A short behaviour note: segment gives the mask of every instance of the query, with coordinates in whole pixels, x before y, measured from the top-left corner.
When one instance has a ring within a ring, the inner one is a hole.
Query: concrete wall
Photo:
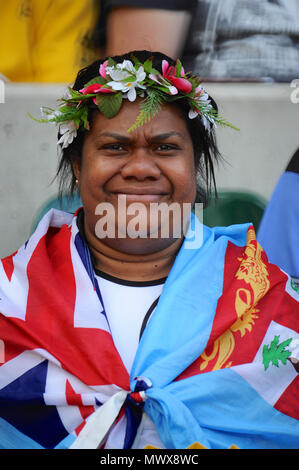
[[[232,189],[244,189],[255,192],[269,199],[279,177],[293,153],[299,145],[299,105],[291,102],[290,96],[293,89],[287,84],[209,84],[205,87],[218,103],[221,113],[239,128],[240,132],[228,129],[218,129],[218,142],[226,163],[217,169],[216,176],[219,188]],[[0,156],[1,160],[0,181],[0,257],[6,256],[16,250],[28,238],[36,212],[43,203],[57,192],[57,183],[50,184],[57,169],[56,139],[56,130],[54,126],[36,123],[27,116],[28,111],[38,118],[40,106],[55,106],[55,100],[63,94],[65,86],[6,84],[5,91],[5,102],[0,104]]]

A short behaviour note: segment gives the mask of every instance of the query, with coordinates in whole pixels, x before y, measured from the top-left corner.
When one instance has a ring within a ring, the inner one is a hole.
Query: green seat
[[[203,211],[203,223],[208,226],[212,227],[217,226],[225,226],[250,222],[254,225],[256,232],[259,225],[267,203],[266,199],[255,193],[243,191],[233,191],[219,190],[217,201],[213,195],[209,204]]]
[[[80,197],[77,193],[73,197],[66,195],[62,196],[61,200],[55,196],[51,198],[42,205],[38,211],[33,221],[32,228],[32,232],[35,230],[39,222],[44,215],[52,208],[64,211],[66,212],[75,213],[78,208],[83,205]]]

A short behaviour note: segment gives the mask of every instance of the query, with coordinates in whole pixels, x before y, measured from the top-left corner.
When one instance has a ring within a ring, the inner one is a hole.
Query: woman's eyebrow
[[[182,134],[180,132],[174,131],[169,131],[171,132],[157,134],[153,136],[152,136],[148,139],[152,142],[159,142],[165,140],[166,140],[171,137],[179,137],[182,139],[184,138]]]
[[[113,138],[118,141],[127,142],[128,142],[132,139],[129,137],[125,136],[125,135],[112,132],[103,132],[97,136],[98,138],[105,137],[109,137]]]
[[[160,142],[166,140],[171,137],[179,137],[184,140],[184,136],[179,132],[175,131],[170,131],[168,132],[162,133],[151,136],[147,139],[149,141],[154,143],[156,142]],[[103,132],[96,137],[98,138],[107,137],[112,138],[118,141],[125,142],[129,142],[131,141],[131,137],[113,132]]]

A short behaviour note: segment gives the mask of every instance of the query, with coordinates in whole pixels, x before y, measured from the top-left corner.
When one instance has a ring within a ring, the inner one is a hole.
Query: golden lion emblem
[[[236,290],[235,303],[235,308],[237,319],[226,332],[221,335],[214,343],[212,352],[209,356],[204,352],[201,356],[203,361],[199,369],[204,370],[207,366],[209,362],[217,357],[216,362],[212,370],[217,370],[223,367],[230,367],[232,362],[227,362],[233,351],[235,346],[235,341],[234,334],[240,332],[242,338],[247,331],[251,331],[255,321],[258,317],[259,310],[256,307],[259,301],[269,290],[270,284],[268,277],[268,272],[265,264],[262,259],[262,254],[263,250],[256,240],[255,235],[255,230],[252,228],[248,230],[247,239],[247,245],[243,257],[238,259],[241,263],[235,277],[239,280],[243,280],[248,284],[248,288],[242,287]]]

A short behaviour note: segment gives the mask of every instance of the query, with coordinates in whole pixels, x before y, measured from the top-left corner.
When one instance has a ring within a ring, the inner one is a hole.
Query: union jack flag
[[[129,390],[129,377],[114,346],[100,300],[95,287],[91,288],[91,281],[88,270],[82,269],[82,260],[87,268],[90,261],[85,252],[85,247],[73,218],[65,215],[61,225],[61,213],[55,212],[44,219],[38,230],[23,247],[0,263],[0,310],[2,314],[0,318],[3,363],[0,368],[0,415],[9,423],[45,448],[53,448],[71,432],[79,433],[89,415],[119,389]],[[47,230],[51,216],[51,228]],[[74,243],[70,243],[73,231]]]

